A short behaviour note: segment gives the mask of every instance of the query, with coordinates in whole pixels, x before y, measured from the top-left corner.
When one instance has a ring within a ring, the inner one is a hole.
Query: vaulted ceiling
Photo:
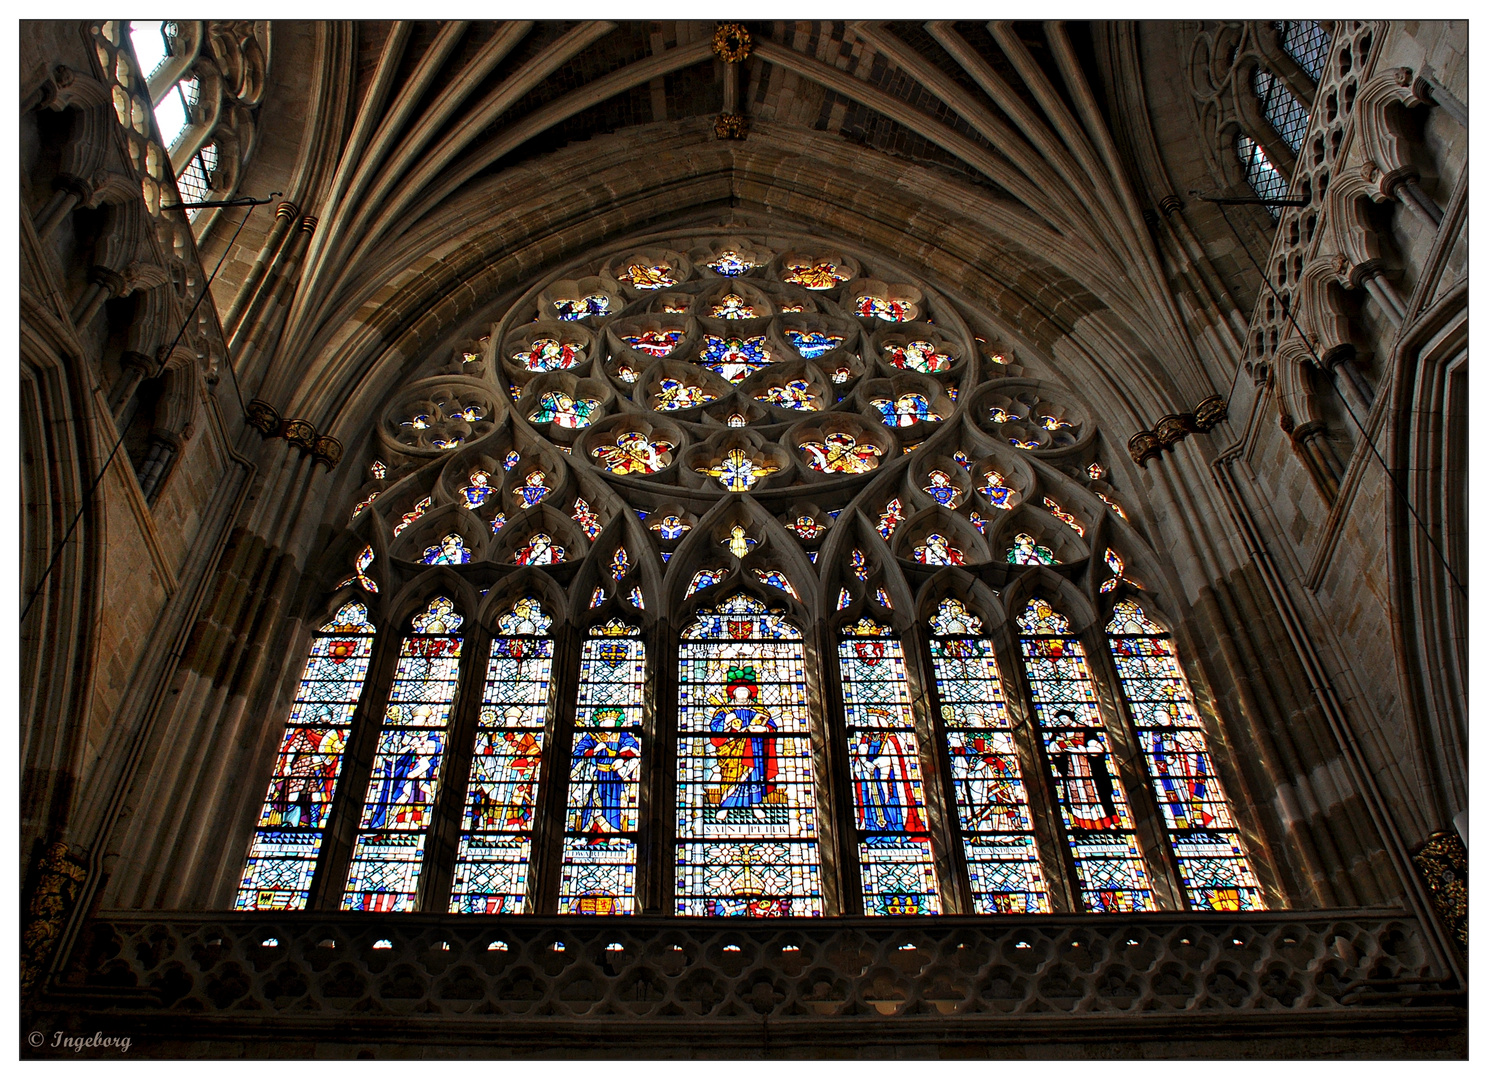
[[[1134,423],[1156,408],[1181,409],[1231,383],[1250,295],[1230,240],[1186,195],[1188,186],[1213,187],[1191,145],[1199,133],[1181,93],[1182,24],[957,22],[749,22],[750,56],[735,66],[714,55],[714,22],[275,22],[272,84],[261,113],[262,138],[241,190],[250,195],[280,190],[317,223],[279,317],[275,353],[294,367],[262,373],[259,389],[333,417],[353,407],[371,366],[391,352],[407,357],[498,296],[567,257],[694,213],[767,214],[907,259],[947,288],[959,289],[1045,354],[1067,359],[1073,377],[1095,379]],[[220,309],[228,310],[270,220],[265,212],[239,240],[217,288]],[[727,110],[744,115],[743,139],[718,138],[713,120]],[[205,246],[212,262],[230,232],[219,222]],[[1265,252],[1264,213],[1254,212],[1252,249]]]

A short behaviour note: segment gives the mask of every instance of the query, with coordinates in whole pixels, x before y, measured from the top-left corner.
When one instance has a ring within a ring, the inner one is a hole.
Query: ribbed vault
[[[290,147],[260,158],[265,178],[291,171],[289,196],[314,222],[277,319],[278,344],[235,342],[254,392],[346,440],[342,415],[361,415],[360,394],[379,396],[405,359],[520,280],[584,251],[713,210],[764,216],[894,255],[919,274],[994,315],[1010,336],[1058,358],[1068,378],[1101,389],[1132,431],[1229,386],[1237,344],[1221,310],[1182,310],[1174,298],[1172,252],[1161,251],[1146,220],[1162,194],[1151,191],[1160,163],[1130,169],[1121,156],[1130,122],[1110,115],[1095,48],[1106,29],[1058,24],[751,22],[752,53],[733,66],[714,55],[712,22],[321,23],[313,34],[319,80],[272,99],[267,107],[306,125],[289,171]],[[747,127],[743,140],[714,138],[713,120],[731,96]]]

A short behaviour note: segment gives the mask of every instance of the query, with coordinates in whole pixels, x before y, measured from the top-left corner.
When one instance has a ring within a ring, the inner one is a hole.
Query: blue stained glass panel
[[[457,678],[462,639],[456,632],[464,621],[447,598],[437,597],[413,622],[414,633],[404,637],[374,758],[341,906],[346,910],[415,911],[425,843],[445,755],[448,722]]]
[[[635,913],[635,887],[641,772],[646,737],[642,730],[646,649],[637,629],[617,619],[592,628],[581,649],[578,694],[571,751],[559,902],[559,912],[600,915]]]
[[[1255,910],[1264,908],[1259,883],[1249,863],[1207,746],[1208,742],[1170,636],[1131,599],[1117,602],[1107,629],[1111,651],[1131,711],[1151,786],[1162,815],[1162,822],[1178,864],[1189,903],[1199,910]]]
[[[354,711],[362,689],[375,632],[362,602],[347,603],[313,640],[304,674],[298,687],[233,905],[239,910],[304,910],[333,801]]]

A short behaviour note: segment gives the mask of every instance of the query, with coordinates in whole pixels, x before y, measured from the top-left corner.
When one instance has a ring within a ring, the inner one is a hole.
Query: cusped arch
[[[1042,598],[1057,612],[1069,621],[1069,634],[1074,637],[1104,626],[1099,621],[1099,613],[1074,583],[1045,567],[1033,567],[1011,580],[1001,595],[1011,633],[1017,637],[1024,632],[1017,622],[1032,600]]]
[[[1399,184],[1420,177],[1410,158],[1410,138],[1402,122],[1401,111],[1406,108],[1417,108],[1433,104],[1429,97],[1418,93],[1419,83],[1410,67],[1398,67],[1377,73],[1360,87],[1354,108],[1354,124],[1365,156],[1377,169],[1376,185],[1382,197],[1391,198]]]
[[[968,565],[993,562],[993,555],[985,537],[970,525],[966,519],[936,504],[911,515],[893,532],[892,547],[897,558],[923,566],[949,565],[941,559],[951,559],[950,565]]]
[[[1007,612],[997,594],[983,581],[965,569],[957,567],[946,567],[931,576],[919,586],[914,608],[916,618],[932,635],[931,623],[944,601],[954,599],[960,602],[967,612],[979,619],[981,626],[974,636],[991,637],[995,629],[1007,623]]]
[[[474,625],[474,617],[480,608],[482,599],[472,583],[461,574],[446,566],[434,566],[412,578],[388,600],[385,610],[385,620],[380,629],[402,636],[409,634],[410,620],[428,607],[435,597],[442,596],[450,600],[462,620],[459,633],[468,634]]]
[[[459,536],[466,556],[460,564],[479,562],[489,557],[491,544],[491,531],[488,524],[471,511],[459,505],[450,504],[429,510],[394,539],[389,548],[389,557],[406,564],[421,564],[427,556],[427,549],[449,548],[448,552],[439,552],[449,557],[456,557],[454,545],[445,545],[446,536]]]
[[[488,548],[490,560],[500,564],[565,566],[571,568],[560,572],[566,575],[589,553],[591,543],[575,521],[551,503],[544,502],[513,514]],[[538,536],[547,536],[550,547],[563,549],[561,559],[556,550],[535,553],[537,558],[550,558],[550,562],[520,564],[515,561],[520,554],[532,557],[533,552],[523,552]]]
[[[489,587],[476,612],[476,621],[492,634],[500,632],[498,620],[512,609],[517,602],[528,596],[536,598],[545,615],[554,620],[544,636],[556,637],[561,627],[573,624],[575,614],[565,590],[553,577],[540,567],[522,567],[503,576]]]

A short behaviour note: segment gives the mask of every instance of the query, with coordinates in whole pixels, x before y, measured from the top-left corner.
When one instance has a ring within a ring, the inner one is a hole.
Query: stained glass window
[[[807,457],[808,464],[817,471],[833,473],[865,473],[877,468],[882,452],[879,447],[871,443],[858,443],[856,437],[846,432],[827,433],[821,441],[807,441],[800,444],[800,448]]]
[[[339,583],[338,588],[355,583],[365,590],[374,594],[378,592],[378,588],[375,582],[366,575],[366,571],[374,560],[375,556],[372,546],[366,545],[354,560],[355,574]]]
[[[930,482],[922,487],[938,504],[945,506],[951,506],[957,497],[957,490],[952,484],[950,475],[942,470],[931,470],[927,478]]]
[[[735,594],[712,610],[704,610],[682,633],[679,661],[676,911],[683,915],[726,916],[821,915],[822,907],[814,783],[802,633],[782,615],[746,594]]]
[[[1138,734],[1149,779],[1162,815],[1162,821],[1180,870],[1184,892],[1190,905],[1201,910],[1252,910],[1264,908],[1258,881],[1250,866],[1210,755],[1206,737],[1170,635],[1150,620],[1134,600],[1118,600],[1106,630],[1120,680]]]
[[[954,597],[942,602],[930,622],[930,649],[949,754],[962,844],[970,880],[974,910],[980,914],[1049,912],[1048,887],[1042,874],[1027,794],[991,642],[981,635],[982,622]]]
[[[473,470],[469,476],[469,485],[460,489],[461,500],[462,506],[468,509],[475,509],[481,506],[494,493],[494,489],[490,486],[490,473],[484,470]]]
[[[1038,545],[1030,534],[1020,533],[1015,536],[1013,543],[1007,551],[1006,558],[1009,563],[1025,565],[1053,565],[1058,561],[1050,549],[1042,545]]]
[[[465,546],[463,538],[457,534],[450,534],[443,537],[439,544],[425,548],[420,562],[427,565],[459,565],[469,563],[471,559],[471,553]]]
[[[823,355],[840,345],[844,339],[842,335],[823,332],[786,329],[784,333],[787,340],[791,345],[803,358],[810,359]]]
[[[696,407],[717,399],[716,395],[702,387],[691,384],[675,378],[663,378],[655,395],[654,407],[659,411],[676,411]]]
[[[913,547],[912,554],[915,561],[928,565],[965,565],[965,554],[958,548],[952,545],[948,538],[936,531],[926,535],[922,543]]]
[[[304,910],[333,801],[354,714],[363,688],[375,632],[364,604],[353,601],[343,606],[312,640],[309,656],[279,747],[264,803],[261,809],[234,905],[239,910]]]
[[[901,502],[897,497],[890,500],[881,513],[876,527],[879,532],[886,540],[890,538],[897,525],[903,521],[905,517]]]
[[[885,425],[891,427],[905,427],[928,421],[937,421],[942,418],[932,410],[924,395],[916,393],[906,393],[895,399],[872,399],[871,403],[879,412]]]
[[[941,903],[928,828],[918,743],[901,645],[888,628],[865,618],[844,630],[838,647],[848,750],[865,913],[872,915],[939,914]]]
[[[594,316],[607,314],[609,309],[609,298],[603,294],[590,294],[583,297],[555,300],[553,304],[557,318],[567,321],[579,320]]]
[[[887,321],[910,321],[916,317],[916,306],[911,302],[870,295],[862,295],[854,303],[854,309],[857,315],[864,318],[875,317]]]
[[[1095,690],[1082,644],[1070,631],[1068,619],[1054,611],[1047,601],[1035,597],[1016,620],[1021,629],[1020,646],[1032,694],[1035,717],[1058,803],[1064,832],[1073,856],[1080,902],[1085,910],[1095,912],[1151,910],[1154,906],[1148,874],[1138,850],[1128,804],[1097,704]]]
[[[661,330],[648,330],[630,335],[624,335],[620,338],[631,347],[644,354],[656,357],[664,357],[671,353],[684,338],[685,332],[679,329],[663,329]]]
[[[675,514],[670,514],[647,526],[659,534],[661,539],[668,540],[680,539],[692,526]]]
[[[572,397],[563,390],[546,391],[542,396],[537,409],[529,415],[529,420],[535,423],[554,423],[563,428],[578,429],[588,426],[601,403],[598,399]]]
[[[678,281],[670,267],[664,264],[647,265],[633,262],[617,276],[619,280],[630,282],[636,289],[651,290],[677,285]]]
[[[698,591],[716,584],[726,578],[729,574],[730,570],[726,566],[713,569],[706,569],[698,571],[690,582],[685,595],[689,596]]]
[[[424,514],[432,503],[432,497],[426,497],[421,500],[409,511],[402,516],[399,522],[392,530],[395,537]]]
[[[756,578],[762,583],[785,592],[799,600],[799,595],[787,576],[782,571],[775,569],[764,569],[756,568],[753,572]]]
[[[762,393],[755,395],[756,399],[781,407],[805,411],[816,410],[816,405],[810,395],[810,386],[806,380],[797,379],[765,387]]]
[[[307,907],[310,892],[351,909],[508,914],[638,914],[647,895],[678,916],[824,915],[824,864],[844,868],[870,914],[1040,914],[1075,903],[1086,912],[1153,910],[1153,872],[1178,878],[1189,908],[1222,911],[1261,907],[1263,901],[1169,636],[1126,597],[1147,598],[1125,570],[1158,559],[1133,527],[1107,537],[1095,511],[1129,498],[1093,451],[1052,470],[1010,457],[1010,444],[1038,452],[1090,443],[1095,432],[1061,393],[988,386],[1014,355],[969,334],[983,316],[934,320],[881,285],[899,272],[876,264],[862,270],[872,296],[842,295],[859,270],[823,256],[748,255],[743,242],[698,234],[648,251],[693,251],[701,277],[650,254],[594,257],[565,271],[567,297],[521,307],[441,348],[384,414],[393,435],[459,438],[461,462],[368,466],[340,552],[339,590],[369,599],[391,574],[378,538],[419,527],[396,551],[497,598],[513,580],[535,584],[472,641],[448,598],[388,632],[386,672],[367,731],[352,730],[374,634],[364,606],[349,603],[315,640],[235,902],[240,909]],[[1107,728],[1080,639],[1044,600],[1033,601],[1014,627],[984,627],[960,600],[939,598],[927,618],[913,601],[916,582],[963,564],[976,576],[1016,585],[1026,566],[1057,566],[1075,588],[1119,603],[1107,633],[1134,725]],[[803,603],[852,622],[836,638],[836,702],[808,690],[805,632],[783,609]],[[1123,784],[1151,784],[1172,851],[1146,865]],[[466,362],[501,359],[491,385],[512,393],[514,427],[494,423],[492,401],[440,380]],[[661,744],[645,701],[671,684],[646,683],[648,648],[678,659],[677,714],[664,702]],[[909,670],[906,643],[884,623],[896,617],[927,630],[925,671]],[[645,596],[639,583],[650,551],[680,560],[665,591]],[[906,385],[848,394],[882,359]],[[775,550],[767,516],[790,530],[809,563]],[[868,523],[915,571],[903,582],[891,554],[855,531]],[[320,845],[334,796],[345,804],[333,852]],[[611,417],[595,387],[611,379],[629,409]],[[556,634],[559,589],[585,622]],[[359,747],[353,783],[335,787],[351,736]],[[497,545],[488,542],[452,519],[467,512],[488,523]],[[589,274],[604,265],[629,288],[608,295]],[[995,658],[991,640],[1012,630],[1018,652]],[[311,886],[321,858],[348,876]],[[477,647],[486,667],[459,672],[463,647]],[[971,425],[950,441],[926,430],[963,419]],[[445,422],[462,415],[483,429],[456,436]],[[935,678],[921,713],[910,685]],[[663,642],[633,624],[659,617]],[[816,816],[830,805],[842,828],[824,827]],[[1078,558],[1070,527],[1098,556]],[[460,676],[478,700],[454,702]],[[1034,825],[1032,805],[1056,819]]]
[[[744,527],[738,523],[731,527],[728,539],[725,541],[725,545],[732,554],[739,558],[744,558],[759,543],[754,539],[748,536]]]
[[[758,313],[756,309],[746,301],[744,297],[731,292],[721,297],[708,311],[708,315],[714,318],[732,319],[743,319],[756,317]]]
[[[596,447],[590,452],[608,471],[619,474],[647,474],[660,471],[671,464],[672,444],[659,440],[652,442],[641,431],[622,431],[616,434],[614,443]]]
[[[347,910],[415,911],[427,836],[440,778],[457,681],[462,637],[456,633],[463,621],[448,598],[436,597],[412,622],[412,633],[403,639],[379,737],[341,906]]]
[[[533,597],[523,597],[498,620],[497,635],[492,638],[465,801],[449,908],[451,913],[523,912],[528,892],[528,877],[552,673],[552,639],[544,636],[553,622]]]
[[[517,486],[515,490],[520,499],[523,508],[529,508],[536,505],[551,492],[552,488],[548,483],[545,473],[541,471],[535,470],[528,473],[523,483]]]
[[[552,537],[545,532],[536,532],[512,554],[512,562],[520,566],[547,565],[566,561],[566,549],[554,543]]]
[[[570,369],[576,366],[582,359],[582,353],[575,345],[552,338],[542,337],[534,339],[527,348],[513,354],[513,358],[522,364],[528,371],[539,372]]]
[[[809,515],[798,515],[795,521],[785,526],[803,539],[813,539],[824,531],[824,527],[819,524]]]
[[[763,335],[748,337],[722,337],[710,334],[704,336],[698,363],[730,382],[737,383],[770,364],[773,358]]]
[[[1084,528],[1074,516],[1063,510],[1059,502],[1046,495],[1043,500],[1045,507],[1052,515],[1066,524],[1080,536],[1084,536]]]
[[[711,269],[722,276],[738,276],[753,268],[756,264],[746,259],[733,249],[722,252],[712,261],[706,264]]]
[[[645,648],[636,628],[614,619],[591,629],[582,649],[572,746],[558,906],[561,913],[602,915],[635,913],[635,883],[638,845],[640,773],[643,749],[642,712],[644,696]]]
[[[938,351],[934,343],[924,340],[917,340],[906,343],[893,343],[884,345],[884,353],[889,362],[897,367],[918,372],[935,373],[947,370],[955,362],[955,357]]]
[[[792,262],[782,270],[781,279],[787,282],[800,285],[810,290],[818,291],[832,289],[846,280],[849,275],[843,272],[839,266],[829,260]]]
[[[722,461],[712,465],[696,467],[695,471],[713,478],[728,491],[746,491],[761,479],[780,470],[779,466],[757,459],[744,449],[735,448],[726,452]]]
[[[582,497],[575,499],[573,512],[571,516],[580,527],[588,539],[593,539],[597,537],[602,528],[600,521]]]

